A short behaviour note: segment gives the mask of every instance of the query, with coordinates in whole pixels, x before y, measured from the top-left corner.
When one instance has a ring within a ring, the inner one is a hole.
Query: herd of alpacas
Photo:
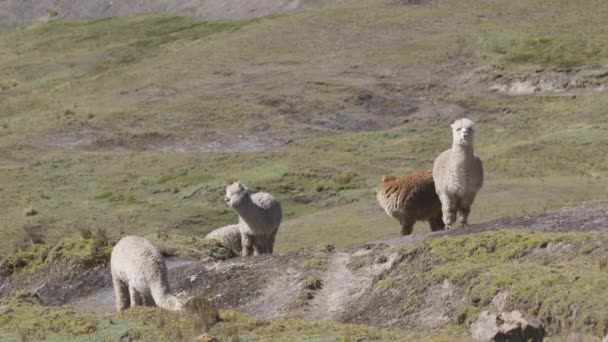
[[[458,216],[460,226],[466,226],[471,207],[478,192],[483,184],[483,169],[481,161],[474,153],[473,146],[474,130],[472,121],[466,118],[457,120],[451,125],[453,140],[452,147],[440,154],[435,160],[432,170],[415,172],[398,178],[391,176],[383,176],[376,193],[378,202],[388,215],[398,220],[401,225],[401,235],[411,235],[415,221],[424,220],[429,222],[432,231],[452,228]],[[159,251],[150,241],[138,236],[128,236],[123,238],[115,245],[111,254],[111,271],[116,300],[116,309],[120,311],[136,305],[156,306],[175,311],[187,309],[188,305],[181,301],[171,293],[165,261]],[[238,224],[229,225],[215,230],[206,235],[206,239],[214,239],[221,242],[238,254],[245,256],[273,253],[275,238],[282,219],[282,211],[280,203],[271,194],[264,192],[251,193],[245,185],[238,181],[226,186],[225,202],[238,214]]]

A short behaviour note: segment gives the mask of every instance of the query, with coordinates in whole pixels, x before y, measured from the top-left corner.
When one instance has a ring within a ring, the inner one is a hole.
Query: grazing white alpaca
[[[280,203],[269,193],[261,192],[250,194],[249,190],[241,183],[237,181],[227,187],[225,199],[226,203],[236,211],[239,217],[239,228],[241,233],[242,245],[242,255],[246,256],[264,254],[272,254],[275,239],[282,217],[282,211]]]
[[[183,305],[171,292],[167,276],[167,269],[164,259],[156,247],[149,240],[136,236],[128,236],[121,239],[114,247],[111,254],[111,271],[116,300],[116,307],[118,311],[137,305],[154,306],[176,311],[182,309]]]
[[[456,121],[451,125],[453,137],[452,148],[441,153],[434,162],[433,173],[436,191],[442,204],[443,219],[446,229],[451,229],[456,219],[456,215],[460,214],[460,226],[466,226],[471,207],[475,199],[476,195],[483,185],[484,174],[481,160],[474,154],[473,145],[474,135],[473,122],[465,117]]]
[[[234,252],[238,254],[242,254],[241,232],[238,224],[233,224],[235,225],[230,225],[219,228],[212,231],[205,236],[205,239],[213,239],[221,242],[230,248]]]

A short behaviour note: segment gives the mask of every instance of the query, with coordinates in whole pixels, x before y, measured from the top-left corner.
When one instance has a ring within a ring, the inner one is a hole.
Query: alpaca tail
[[[179,311],[183,309],[184,305],[176,296],[172,295],[168,284],[159,284],[151,287],[151,293],[154,300],[157,306],[165,309],[175,311]]]

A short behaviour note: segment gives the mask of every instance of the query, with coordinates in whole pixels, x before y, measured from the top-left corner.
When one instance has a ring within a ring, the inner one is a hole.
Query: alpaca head
[[[397,179],[395,178],[397,177],[391,176],[383,175],[381,181],[381,182],[386,183],[391,182]]]
[[[466,118],[461,119],[457,120],[451,125],[453,136],[453,145],[468,146],[472,146],[474,138],[474,128],[473,130],[474,123],[470,120]]]
[[[224,198],[225,202],[231,207],[235,207],[239,205],[243,200],[249,196],[249,192],[246,186],[239,181],[237,181],[227,186],[226,190],[226,194]]]

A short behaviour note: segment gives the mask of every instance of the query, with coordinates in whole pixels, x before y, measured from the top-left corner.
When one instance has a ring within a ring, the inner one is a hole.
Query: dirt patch
[[[341,100],[327,101],[322,103],[317,101],[305,101],[302,97],[292,96],[284,96],[262,97],[258,103],[269,107],[275,115],[284,117],[288,123],[302,127],[331,132],[369,132],[385,130],[406,124],[413,120],[457,119],[465,116],[474,119],[488,115],[471,111],[457,104],[427,99],[419,100],[407,94],[411,90],[390,87],[383,85],[383,90],[363,90],[350,95],[345,95]],[[431,90],[419,90],[423,93],[434,92]],[[412,93],[418,93],[414,89]]]
[[[346,267],[350,259],[349,253],[339,252],[333,255],[330,261],[325,275],[322,281],[323,287],[315,296],[314,300],[310,304],[311,319],[328,319],[333,320],[337,319],[345,308],[345,304],[349,302],[353,299],[361,295],[361,290],[367,287],[371,281],[371,277],[358,277]]]
[[[286,313],[291,304],[299,298],[303,287],[298,283],[304,270],[303,262],[314,254],[314,250],[303,250],[283,255],[266,255],[254,257],[232,259],[220,262],[204,263],[195,263],[172,276],[181,279],[176,287],[176,291],[186,291],[190,293],[199,293],[211,298],[216,306],[235,310],[252,315],[259,318],[267,318]]]
[[[106,268],[104,277],[106,280],[109,276],[110,282],[108,283],[107,281],[103,282],[103,286],[89,295],[76,298],[73,300],[67,302],[67,304],[73,306],[75,310],[83,312],[94,312],[100,314],[109,314],[115,311],[115,297],[111,277],[110,270]],[[175,278],[170,276],[172,273],[184,268],[193,262],[192,260],[172,259],[167,259],[166,262],[170,277],[170,284],[172,287],[176,284]]]
[[[13,0],[0,2],[0,26],[14,26],[36,21],[63,20],[91,20],[109,17],[130,15],[139,13],[154,12],[172,13],[194,17],[206,21],[237,20],[245,20],[295,10],[301,7],[301,0],[252,0],[245,1],[235,0],[228,1],[218,0],[197,1],[185,0],[178,0],[169,2],[156,0],[129,0],[120,2],[109,0],[94,1],[86,0],[45,0],[39,1],[35,0],[11,1]]]
[[[408,324],[412,325],[423,331],[432,331],[442,327],[449,323],[453,319],[454,313],[454,308],[463,304],[465,299],[460,288],[454,285],[446,278],[442,283],[433,284],[427,291],[420,309],[413,314],[406,318],[409,322]]]
[[[89,151],[122,152],[144,150],[171,152],[252,152],[272,150],[290,143],[292,140],[286,137],[264,135],[258,132],[238,132],[227,130],[220,132],[213,130],[205,130],[184,133],[180,131],[180,136],[167,132],[152,131],[140,132],[127,132],[99,126],[83,126],[85,127],[64,128],[47,132],[29,139],[29,143],[38,146],[56,147],[60,148]]]
[[[476,69],[461,76],[461,81],[475,89],[501,93],[512,95],[527,95],[541,93],[557,94],[562,93],[600,92],[608,89],[608,70],[601,68],[580,67],[578,68],[541,68],[524,71],[507,72],[503,68],[495,66],[484,66]]]

